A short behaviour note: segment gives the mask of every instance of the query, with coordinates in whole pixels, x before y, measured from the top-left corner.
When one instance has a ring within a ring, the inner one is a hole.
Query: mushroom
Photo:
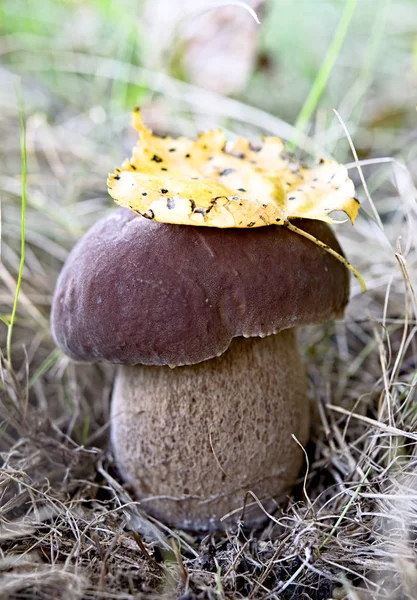
[[[268,510],[285,497],[297,478],[303,457],[301,447],[308,441],[310,414],[304,369],[298,353],[295,327],[341,317],[349,294],[349,273],[342,263],[306,238],[280,226],[245,229],[225,229],[156,223],[122,207],[97,223],[73,249],[59,277],[53,301],[52,332],[57,345],[74,360],[119,362],[112,400],[111,441],[118,467],[148,512],[170,525],[193,530],[212,530],[224,527],[240,518],[246,492],[252,492],[245,513],[245,523],[254,526],[264,517],[254,497]],[[328,225],[320,221],[302,219],[295,221],[298,228],[340,253],[340,248]]]
[[[344,211],[353,223],[360,207],[345,167],[326,159],[310,170],[286,153],[280,139],[267,136],[259,147],[240,137],[228,144],[221,130],[208,131],[195,140],[155,136],[143,123],[137,108],[132,121],[140,136],[131,156],[108,179],[109,192],[123,208],[97,223],[72,251],[58,280],[52,308],[52,331],[57,344],[75,360],[119,362],[112,400],[111,437],[116,461],[125,480],[130,482],[147,511],[172,525],[195,530],[213,530],[238,520],[246,493],[253,493],[244,517],[247,525],[255,525],[264,517],[259,501],[267,508],[282,500],[296,480],[302,461],[302,447],[308,439],[310,419],[304,370],[297,349],[295,327],[341,316],[349,297],[349,268],[364,285],[357,271],[345,259],[327,223],[333,223],[333,211]]]

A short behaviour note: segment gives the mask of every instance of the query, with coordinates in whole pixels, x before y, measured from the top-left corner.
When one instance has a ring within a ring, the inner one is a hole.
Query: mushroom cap
[[[281,226],[274,226],[256,229],[217,229],[159,223],[145,219],[126,209],[119,209],[97,223],[77,244],[69,255],[58,280],[53,301],[51,321],[53,336],[57,344],[66,354],[79,361],[109,361],[114,363],[177,366],[197,363],[224,354],[234,337],[268,336],[290,327],[323,322],[341,315],[348,300],[349,288],[349,271],[327,252],[303,237]],[[328,225],[320,221],[298,220],[294,224],[341,253],[341,249]]]

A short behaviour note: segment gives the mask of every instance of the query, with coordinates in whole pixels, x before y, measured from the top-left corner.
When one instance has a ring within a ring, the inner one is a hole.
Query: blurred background
[[[142,105],[146,122],[160,133],[193,135],[209,127],[222,126],[231,137],[239,133],[253,138],[272,133],[297,144],[296,153],[313,161],[327,154],[349,164],[353,159],[346,135],[333,109],[337,109],[351,136],[360,160],[381,157],[397,159],[415,174],[417,163],[416,93],[417,89],[417,0],[252,0],[248,2],[201,0],[0,0],[0,78],[1,192],[4,206],[15,201],[20,189],[18,179],[20,168],[16,87],[21,87],[25,106],[29,160],[29,204],[38,210],[29,220],[50,219],[57,238],[70,247],[79,234],[96,219],[96,213],[111,205],[105,190],[106,174],[129,153],[136,136],[130,128],[130,112],[135,105]],[[385,182],[384,195],[392,194],[393,164],[380,163],[365,170],[373,193]],[[11,210],[2,211],[10,232],[17,226]],[[3,257],[11,258],[12,248],[3,246]],[[51,254],[63,258],[63,250]]]
[[[63,129],[77,133],[75,117],[86,119],[78,135],[84,136],[88,122],[96,135],[100,129],[103,142],[112,139],[127,118],[118,116],[138,104],[150,105],[156,113],[152,118],[160,125],[181,132],[221,122],[225,127],[234,119],[233,126],[267,133],[281,127],[259,112],[249,112],[239,103],[222,102],[216,94],[230,96],[291,124],[296,123],[335,37],[339,39],[333,62],[329,61],[330,73],[320,97],[316,98],[306,131],[316,141],[316,145],[344,157],[347,147],[332,109],[337,108],[346,123],[361,157],[399,152],[408,160],[415,159],[410,150],[414,137],[417,72],[417,3],[413,0],[316,0],[252,0],[246,3],[208,0],[68,0],[0,0],[1,101],[4,105],[2,118],[13,118],[14,95],[11,74],[19,74],[23,79],[28,114],[36,116],[35,127],[60,125]],[[282,123],[281,136],[288,137],[291,130]]]
[[[297,583],[317,591],[307,598],[328,600],[335,584],[345,586],[338,598],[417,598],[416,542],[417,496],[415,481],[403,494],[402,515],[396,507],[398,465],[417,473],[415,389],[417,385],[416,301],[417,263],[417,217],[415,184],[417,168],[417,0],[253,0],[247,1],[179,0],[0,0],[0,200],[1,204],[0,341],[3,355],[0,362],[0,446],[4,460],[0,475],[3,505],[0,509],[2,598],[101,598],[104,583],[109,597],[120,598],[119,592],[141,588],[144,597],[160,584],[160,573],[130,536],[126,522],[149,535],[151,524],[133,507],[121,510],[132,500],[118,481],[107,446],[108,409],[113,371],[111,366],[75,365],[55,348],[49,329],[49,309],[56,280],[67,254],[82,234],[114,205],[106,191],[107,174],[129,154],[137,136],[130,126],[131,110],[140,104],[146,123],[161,134],[192,136],[210,127],[224,127],[228,137],[278,135],[309,165],[328,155],[346,164],[363,205],[356,223],[337,226],[337,235],[348,257],[366,279],[368,292],[362,295],[355,279],[345,321],[308,329],[301,341],[308,368],[311,401],[321,410],[312,438],[306,488],[317,512],[311,511],[300,485],[278,527],[271,526],[249,546],[236,537],[217,542],[227,548],[214,566],[211,554],[202,568],[207,549],[188,537],[181,538],[184,564],[201,578],[193,583],[198,593],[183,598],[265,598],[285,580],[285,598],[298,598]],[[12,370],[5,344],[20,266],[22,186],[20,96],[23,100],[27,147],[26,257],[11,347]],[[308,569],[294,557],[309,555],[319,547],[314,569]],[[347,508],[350,516],[338,523],[337,537],[329,534],[334,518]],[[350,135],[364,174],[359,175],[346,132]],[[368,475],[368,496],[355,495]],[[268,561],[284,553],[286,557],[273,570]],[[348,594],[349,585],[377,595]],[[152,552],[163,536],[160,528],[150,547]],[[229,577],[218,583],[218,564]],[[243,555],[242,576],[233,574]],[[336,417],[328,403],[343,407]],[[391,523],[375,521],[395,513]],[[171,588],[166,598],[177,597]]]

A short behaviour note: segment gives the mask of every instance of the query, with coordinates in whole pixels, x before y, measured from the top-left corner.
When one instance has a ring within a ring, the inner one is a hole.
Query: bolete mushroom
[[[250,491],[268,508],[271,502],[280,501],[295,482],[302,462],[302,449],[308,438],[310,419],[304,372],[297,347],[295,327],[340,317],[348,300],[349,275],[337,241],[326,223],[333,208],[343,209],[354,219],[357,209],[351,183],[340,165],[328,162],[312,171],[297,169],[276,151],[278,142],[267,139],[260,151],[239,139],[231,149],[225,146],[218,131],[194,141],[155,138],[144,128],[136,112],[135,118],[141,137],[132,157],[109,180],[110,193],[134,211],[122,208],[97,223],[73,249],[58,280],[52,309],[52,329],[56,344],[75,360],[120,362],[112,399],[111,436],[114,454],[123,477],[132,484],[147,511],[173,526],[199,530],[219,529],[239,517],[246,491]],[[291,222],[293,231],[280,225],[287,222],[287,214],[277,219],[277,198],[289,198],[299,207],[293,216],[312,217]],[[245,522],[253,526],[264,516],[256,502],[245,512]],[[286,162],[285,178],[272,171],[272,164]],[[330,165],[334,169],[329,181],[321,176]],[[230,214],[239,228],[218,228],[230,222]],[[314,193],[318,203],[319,220],[314,220]],[[222,183],[225,177],[232,177],[232,192]],[[247,200],[246,189],[251,199],[258,191],[263,200]],[[198,167],[192,160],[195,153],[199,155]],[[168,219],[178,224],[155,222]]]

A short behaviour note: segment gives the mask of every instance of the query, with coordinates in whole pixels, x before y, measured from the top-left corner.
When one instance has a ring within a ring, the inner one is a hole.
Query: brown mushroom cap
[[[77,360],[88,361],[105,360],[116,363],[175,366],[198,363],[222,354],[226,351],[233,337],[268,336],[290,327],[326,321],[341,314],[348,300],[349,286],[349,271],[327,252],[308,240],[279,225],[254,229],[222,229],[163,224],[147,220],[126,209],[120,209],[98,222],[73,249],[65,264],[57,283],[52,310],[52,332],[57,345],[67,354]],[[293,222],[340,253],[340,248],[330,228],[321,221],[298,220]]]

